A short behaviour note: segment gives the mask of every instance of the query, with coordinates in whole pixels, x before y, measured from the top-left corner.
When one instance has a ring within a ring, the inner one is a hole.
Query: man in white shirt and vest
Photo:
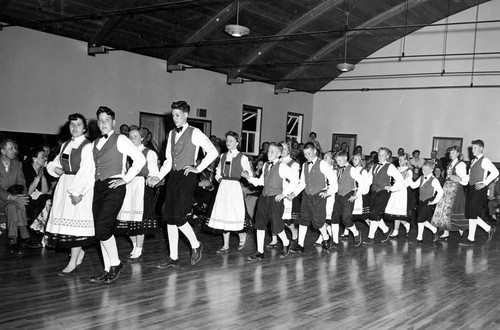
[[[469,171],[469,190],[466,197],[465,210],[465,217],[469,219],[469,233],[467,239],[458,244],[469,246],[475,245],[475,233],[478,225],[487,232],[487,242],[490,241],[496,228],[487,224],[484,220],[488,212],[487,205],[488,200],[487,193],[489,184],[498,177],[499,171],[491,161],[483,155],[484,143],[481,139],[471,141],[472,145],[472,151],[474,158],[472,159]]]
[[[180,266],[178,255],[179,230],[188,238],[192,249],[190,262],[192,266],[202,258],[203,245],[199,242],[193,229],[187,221],[187,215],[191,212],[193,196],[197,183],[197,173],[201,173],[205,169],[217,158],[218,154],[217,150],[206,135],[196,128],[188,125],[187,121],[190,110],[189,104],[185,101],[178,101],[171,104],[173,121],[176,127],[169,132],[165,155],[166,159],[160,170],[158,177],[150,177],[147,182],[151,185],[155,185],[170,172],[167,184],[165,201],[163,211],[167,227],[170,254],[169,258],[157,264],[156,268],[160,269],[169,268],[176,268]],[[207,153],[197,166],[195,165],[200,147]]]
[[[92,148],[95,171],[95,180],[92,210],[94,218],[95,232],[96,237],[100,242],[104,265],[104,271],[100,274],[90,278],[90,282],[95,283],[103,282],[108,284],[117,279],[123,269],[123,265],[119,258],[116,242],[113,232],[116,219],[122,205],[126,191],[126,183],[130,182],[139,172],[147,161],[140,150],[125,136],[114,131],[115,119],[115,112],[107,106],[100,106],[97,111],[97,123],[102,135],[93,142]],[[133,165],[126,171],[127,157],[133,159]],[[83,196],[73,196],[72,198],[75,203],[79,202]]]

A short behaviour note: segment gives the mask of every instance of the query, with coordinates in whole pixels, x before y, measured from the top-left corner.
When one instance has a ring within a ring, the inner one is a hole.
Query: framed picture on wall
[[[337,151],[341,147],[343,143],[346,143],[348,147],[348,151],[351,155],[357,143],[357,134],[343,134],[333,133],[332,136],[332,150]]]
[[[432,146],[432,150],[437,152],[437,158],[442,158],[446,156],[447,149],[453,146],[458,146],[462,153],[464,152],[462,149],[463,142],[463,138],[457,137],[433,137]]]

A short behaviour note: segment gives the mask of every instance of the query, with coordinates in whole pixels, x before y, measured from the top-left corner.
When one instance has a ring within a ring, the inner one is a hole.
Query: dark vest
[[[283,193],[283,179],[279,176],[279,171],[280,161],[273,165],[271,169],[269,169],[270,165],[266,163],[264,169],[264,187],[262,192],[263,196],[274,196]]]
[[[378,173],[373,175],[373,180],[371,188],[372,191],[378,192],[384,190],[384,187],[390,185],[390,178],[388,174],[387,174],[390,163],[387,163],[378,169]],[[374,164],[375,167],[379,165],[380,164]]]
[[[147,177],[149,173],[148,166],[148,165],[147,161],[143,167],[137,175],[138,176]],[[142,152],[145,158],[147,159],[147,154],[150,149],[146,147]]]
[[[351,168],[352,167],[349,163],[345,168],[343,172],[340,176],[338,180],[338,191],[339,195],[344,196],[355,189],[356,188],[355,181],[350,174]]]
[[[95,165],[96,171],[95,175],[95,179],[103,181],[113,176],[122,174],[122,168],[123,154],[118,151],[117,146],[117,142],[119,135],[118,133],[114,132],[108,139],[99,151],[96,147],[102,137],[99,137],[95,142],[93,150],[93,154]]]
[[[434,187],[432,185],[433,180],[435,180],[435,177],[431,176],[424,184],[420,186],[419,191],[419,197],[420,201],[425,201],[431,198],[435,195]]]
[[[224,153],[221,157],[220,163],[221,165],[221,177],[224,178],[240,179],[241,178],[241,174],[243,171],[243,169],[241,165],[241,161],[243,154],[239,153],[234,157],[231,159],[233,160],[228,163],[230,164],[226,164],[227,154],[228,153]]]
[[[195,128],[191,126],[187,126],[177,142],[175,142],[176,135],[177,133],[175,129],[172,130],[171,152],[172,162],[172,169],[177,171],[182,169],[187,166],[194,166],[196,147],[192,142],[192,135]]]
[[[60,161],[64,174],[76,174],[80,168],[82,148],[91,142],[87,139],[84,139],[83,141],[77,149],[72,149],[69,154],[61,153],[60,157]],[[63,152],[71,140],[68,140],[62,147]],[[70,157],[66,158],[65,154]]]
[[[310,170],[308,170],[309,165],[306,161],[303,166],[304,176],[306,185],[305,192],[309,195],[315,195],[317,194],[326,188],[326,180],[325,175],[321,172],[320,168],[320,164],[321,160],[317,159],[315,163],[312,166]]]
[[[485,157],[482,157],[478,160],[471,166],[469,176],[470,174],[470,177],[469,184],[472,185],[478,182],[479,182],[483,181],[484,177],[484,173],[485,171],[482,167],[482,162],[484,158]]]

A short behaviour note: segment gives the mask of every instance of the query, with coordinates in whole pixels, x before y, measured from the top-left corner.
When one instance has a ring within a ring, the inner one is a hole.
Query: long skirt
[[[85,194],[80,202],[76,205],[72,204],[70,196],[67,191],[76,176],[63,174],[60,178],[54,192],[52,209],[49,216],[45,230],[47,237],[47,245],[53,247],[67,248],[85,246],[91,245],[94,241],[95,230],[92,211],[93,189],[91,189]]]
[[[301,196],[299,193],[299,196],[297,196],[291,201],[285,198],[283,201],[284,201],[284,210],[283,219],[286,225],[289,225],[298,224],[298,220],[300,217],[300,202]]]
[[[240,182],[235,180],[222,179],[218,189],[211,216],[208,222],[208,226],[214,229],[225,231],[240,231],[244,229],[245,221],[245,205],[244,198]]]
[[[431,223],[435,226],[442,229],[454,231],[461,230],[468,230],[468,219],[464,216],[465,206],[465,193],[463,187],[460,183],[447,180],[443,186],[444,194],[441,200],[437,204]]]
[[[367,220],[369,217],[369,212],[370,196],[368,192],[367,194],[363,195],[355,200],[354,204],[353,215],[353,221]]]

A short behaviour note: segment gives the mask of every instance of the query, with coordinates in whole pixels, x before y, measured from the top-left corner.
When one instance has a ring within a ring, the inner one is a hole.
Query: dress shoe
[[[62,277],[67,276],[74,275],[76,272],[78,268],[79,267],[75,267],[74,269],[68,272],[61,271],[57,273],[57,275]]]
[[[457,243],[462,246],[473,246],[475,245],[475,241],[472,241],[467,238],[467,239],[460,241],[462,242]]]
[[[410,244],[419,246],[422,245],[423,245],[423,240],[415,239],[417,240],[411,241],[410,240]]]
[[[330,247],[330,241],[328,238],[327,240],[323,240],[321,246],[322,244],[322,249],[324,250],[328,250]]]
[[[318,242],[318,241],[314,243],[313,246],[318,247],[322,247],[322,242]]]
[[[178,259],[174,260],[170,258],[169,259],[157,264],[155,267],[155,268],[159,269],[172,268],[176,268],[180,267],[180,263]]]
[[[387,242],[389,240],[391,235],[393,231],[394,230],[390,229],[385,233],[384,234],[384,238],[380,241],[383,242]]]
[[[433,243],[437,242],[439,239],[440,233],[438,229],[436,232],[436,233],[433,234]]]
[[[249,261],[256,261],[264,259],[264,254],[257,251],[257,252],[254,253],[246,258],[248,262]]]
[[[492,239],[493,235],[495,232],[496,231],[496,227],[492,226],[491,226],[490,230],[488,232],[488,236],[486,242],[488,242]]]
[[[238,251],[242,250],[242,248],[243,250],[246,244],[246,238],[245,241],[241,242],[239,242],[238,249]]]
[[[361,242],[364,244],[369,245],[373,245],[375,242],[373,238],[367,238]]]
[[[217,255],[226,254],[229,252],[229,248],[225,248],[223,247],[218,250],[216,252]]]
[[[26,248],[27,247],[31,249],[37,249],[42,248],[42,246],[41,242],[29,242],[26,244]]]
[[[135,257],[129,256],[127,257],[127,261],[132,263],[137,262],[141,262],[142,260],[142,255],[137,256],[139,257]]]
[[[360,233],[356,236],[354,236],[354,239],[355,247],[359,247],[362,243],[362,238]]]
[[[198,244],[200,244],[198,248],[196,248],[192,249],[191,260],[191,265],[194,265],[200,261],[202,257],[203,246],[201,242]]]
[[[105,271],[99,275],[90,277],[89,280],[91,283],[95,283],[104,282],[106,279],[108,275],[108,273],[109,272]]]
[[[291,251],[289,252],[294,253],[303,253],[304,251],[304,247],[298,244],[297,244],[289,250]]]
[[[289,255],[291,247],[291,246],[290,242],[289,245],[285,246],[283,246],[282,250],[279,256],[280,258],[284,258]]]
[[[399,234],[398,233],[394,233],[394,232],[388,237],[391,239],[397,239]]]
[[[347,240],[349,238],[349,234],[341,234],[340,237],[341,240]]]
[[[120,264],[116,266],[111,266],[107,276],[105,280],[104,281],[105,284],[109,284],[117,279],[122,271],[123,271],[124,266],[123,263],[120,262]]]
[[[269,249],[273,249],[277,248],[278,244],[276,243],[270,243],[266,245],[266,248]]]

